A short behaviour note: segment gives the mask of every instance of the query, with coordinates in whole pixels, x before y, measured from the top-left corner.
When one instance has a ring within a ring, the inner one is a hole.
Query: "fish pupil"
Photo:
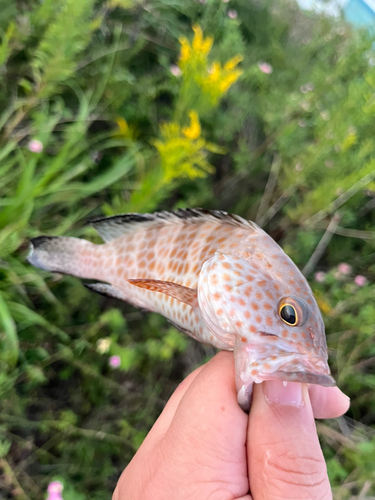
[[[287,323],[291,325],[295,325],[297,319],[296,312],[293,306],[289,305],[285,305],[281,308],[280,313],[280,315],[283,320]]]

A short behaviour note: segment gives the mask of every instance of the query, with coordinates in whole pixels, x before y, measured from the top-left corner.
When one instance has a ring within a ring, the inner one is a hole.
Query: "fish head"
[[[198,287],[198,299],[202,315],[211,331],[220,339],[227,342],[228,348],[234,349],[236,369],[236,384],[239,392],[245,393],[253,382],[259,383],[265,380],[276,379],[310,383],[333,387],[335,383],[330,374],[324,324],[319,308],[307,281],[291,260],[283,253],[285,267],[280,273],[280,266],[262,266],[256,261],[246,259],[242,257],[223,254],[217,254],[203,266]]]

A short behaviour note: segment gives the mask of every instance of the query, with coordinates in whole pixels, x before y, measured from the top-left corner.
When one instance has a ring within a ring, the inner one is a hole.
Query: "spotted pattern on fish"
[[[241,407],[247,407],[252,383],[274,378],[327,385],[334,385],[327,363],[327,351],[322,318],[308,283],[299,270],[273,239],[255,224],[240,217],[223,212],[186,209],[175,212],[162,212],[154,214],[129,214],[91,221],[106,243],[98,245],[80,239],[65,237],[40,237],[32,240],[32,250],[28,259],[32,264],[47,270],[61,272],[84,278],[94,279],[107,283],[90,285],[93,289],[129,302],[136,306],[160,313],[195,339],[222,349],[235,350],[236,382]],[[283,301],[292,304],[299,322],[294,326],[285,323],[279,314]]]

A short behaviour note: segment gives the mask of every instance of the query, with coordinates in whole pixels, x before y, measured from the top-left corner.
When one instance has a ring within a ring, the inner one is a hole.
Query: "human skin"
[[[332,496],[324,460],[316,432],[314,418],[332,418],[344,414],[349,406],[349,399],[337,388],[327,388],[289,382],[286,388],[281,381],[269,381],[255,385],[250,415],[245,414],[238,405],[236,397],[233,353],[221,352],[206,364],[193,372],[178,387],[136,454],[121,476],[113,496],[113,500],[220,500],[330,500]]]

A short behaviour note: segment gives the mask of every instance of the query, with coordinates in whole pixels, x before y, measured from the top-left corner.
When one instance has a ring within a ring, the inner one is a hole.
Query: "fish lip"
[[[262,331],[259,331],[259,334],[263,337],[278,337],[278,335]]]
[[[336,386],[336,382],[330,374],[321,374],[310,372],[301,371],[289,372],[278,371],[271,374],[264,374],[266,373],[259,374],[266,380],[278,379],[284,381],[288,382],[286,381],[305,383],[320,385],[326,387],[332,387]]]

